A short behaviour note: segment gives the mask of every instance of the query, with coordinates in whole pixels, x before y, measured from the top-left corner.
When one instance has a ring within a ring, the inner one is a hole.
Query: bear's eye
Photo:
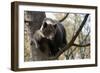
[[[43,26],[45,29],[47,27],[47,23],[45,22]]]
[[[56,23],[54,26],[55,30],[57,26],[57,25]]]

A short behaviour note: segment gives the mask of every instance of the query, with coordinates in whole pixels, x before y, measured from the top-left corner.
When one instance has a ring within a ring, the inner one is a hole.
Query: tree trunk
[[[24,16],[25,25],[28,27],[29,31],[28,31],[30,39],[30,42],[29,43],[31,43],[31,40],[32,42],[34,32],[40,28],[42,24],[44,18],[46,17],[45,12],[29,11],[25,11]],[[34,42],[33,44],[30,44],[30,45],[31,49],[30,47],[31,53],[31,61],[34,60],[32,61],[46,60],[48,59],[48,56],[41,52],[39,48],[35,48],[34,46]]]

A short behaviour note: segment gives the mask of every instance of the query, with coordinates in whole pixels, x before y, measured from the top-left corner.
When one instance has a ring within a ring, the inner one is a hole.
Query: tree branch
[[[69,13],[68,13],[60,20],[58,21],[61,22],[63,21],[68,17]]]
[[[59,51],[56,56],[48,58],[50,59],[48,60],[56,59],[65,51],[69,49],[73,44],[77,37],[81,31],[86,22],[89,15],[90,14],[86,14],[83,21],[80,26],[76,33],[72,38],[72,40],[66,45],[68,46],[66,46],[61,50],[63,51]]]
[[[75,44],[74,42],[73,46],[82,47],[90,46],[90,43],[82,45],[80,44]]]
[[[82,45],[85,40],[86,40],[90,33],[90,30],[84,39],[81,43]],[[69,56],[75,51],[77,47],[76,47],[70,52]]]

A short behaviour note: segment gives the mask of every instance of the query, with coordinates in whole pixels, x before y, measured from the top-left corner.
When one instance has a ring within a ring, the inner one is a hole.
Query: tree
[[[30,50],[32,54],[31,53],[30,60],[36,61],[41,60],[51,60],[58,59],[59,56],[67,50],[69,50],[70,48],[71,52],[69,52],[69,56],[72,55],[73,56],[72,52],[73,54],[73,51],[77,48],[71,49],[72,46],[81,47],[85,47],[90,45],[90,43],[85,43],[81,42],[80,44],[76,44],[75,42],[76,38],[80,35],[78,34],[84,35],[82,34],[81,33],[82,29],[86,23],[86,22],[88,18],[89,14],[86,14],[81,24],[76,32],[73,32],[73,35],[71,39],[67,45],[54,56],[52,57],[50,57],[46,54],[50,51],[46,50],[45,49],[45,53],[42,53],[39,48],[35,48],[34,45],[34,43],[33,43],[29,46],[31,47]],[[43,19],[46,17],[45,12],[34,12],[26,11],[25,14],[25,25],[27,26],[29,35],[30,39],[28,43],[31,43],[32,38],[35,31],[41,27]],[[67,13],[63,18],[59,20],[59,22],[63,22],[68,16],[70,13]],[[83,38],[83,41],[87,39],[88,35],[87,36],[84,40]],[[26,50],[25,54],[27,52]],[[68,57],[67,55],[66,57]]]
[[[23,39],[28,41],[24,43],[25,46],[24,45],[25,48],[25,53],[24,51],[25,57],[25,61],[29,61],[34,60],[32,61],[42,60],[46,60],[47,58],[47,56],[43,53],[41,52],[39,48],[35,48],[34,45],[35,44],[30,42],[32,41],[34,32],[40,28],[42,24],[43,19],[46,17],[45,12],[40,12],[36,11],[32,12],[34,11],[25,11],[24,14],[24,20],[26,29],[23,30],[26,31],[27,34],[29,34],[24,36],[24,38],[29,36],[29,39],[25,38],[27,39]],[[25,47],[27,45],[31,47]],[[24,35],[25,33],[24,31]],[[29,50],[29,54],[28,52]],[[28,60],[27,58],[28,56]]]

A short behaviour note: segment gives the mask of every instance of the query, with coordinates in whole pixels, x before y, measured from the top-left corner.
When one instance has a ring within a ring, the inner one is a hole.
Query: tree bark
[[[45,53],[42,53],[39,48],[35,48],[34,46],[35,46],[33,42],[31,45],[31,40],[32,42],[34,32],[40,28],[42,24],[44,18],[46,17],[45,12],[41,12],[33,11],[35,12],[31,11],[25,11],[24,15],[24,19],[25,25],[26,23],[29,30],[30,42],[31,49],[30,47],[30,49],[32,54],[30,55],[32,55],[31,60],[36,61],[43,60],[47,60],[48,58],[47,54],[46,56]]]

